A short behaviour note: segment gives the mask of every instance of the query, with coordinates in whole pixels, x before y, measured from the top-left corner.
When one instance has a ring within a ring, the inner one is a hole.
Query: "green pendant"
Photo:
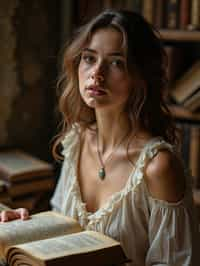
[[[105,169],[102,167],[99,171],[98,175],[99,173],[99,178],[102,180],[104,180],[106,173],[105,174]]]

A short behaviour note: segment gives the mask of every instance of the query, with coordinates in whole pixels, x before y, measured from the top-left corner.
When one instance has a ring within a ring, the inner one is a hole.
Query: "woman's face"
[[[130,76],[127,69],[126,57],[124,49],[122,47],[123,38],[120,32],[112,28],[104,28],[96,31],[93,35],[90,41],[82,51],[81,58],[78,70],[79,88],[81,96],[84,101],[89,107],[97,109],[98,108],[111,108],[115,110],[123,110],[133,86]]]

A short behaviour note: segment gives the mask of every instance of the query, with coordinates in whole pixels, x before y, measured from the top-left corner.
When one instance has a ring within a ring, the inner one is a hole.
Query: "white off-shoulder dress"
[[[94,213],[87,212],[86,204],[81,199],[80,189],[76,174],[78,160],[80,147],[79,137],[76,130],[72,129],[67,135],[63,142],[63,154],[65,158],[63,164],[61,174],[55,192],[51,200],[52,208],[66,215],[73,217],[78,220],[82,227],[88,230],[93,230],[101,232],[121,242],[127,256],[132,262],[127,265],[132,266],[193,266],[200,265],[197,260],[196,256],[195,247],[198,248],[196,241],[198,241],[197,231],[197,227],[193,217],[194,212],[191,194],[190,182],[186,174],[187,186],[183,199],[176,203],[170,203],[152,197],[148,191],[144,177],[144,169],[146,165],[157,153],[161,149],[166,149],[174,152],[172,146],[160,138],[154,138],[145,145],[141,152],[136,164],[125,186],[121,191],[114,193],[105,205]]]

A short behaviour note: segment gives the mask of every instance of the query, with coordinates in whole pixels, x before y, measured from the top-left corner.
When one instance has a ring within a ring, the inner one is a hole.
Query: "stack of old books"
[[[48,204],[50,196],[53,191],[55,183],[53,167],[52,165],[20,150],[9,150],[0,152],[0,202],[12,208],[24,207],[28,209],[32,213],[48,209]]]

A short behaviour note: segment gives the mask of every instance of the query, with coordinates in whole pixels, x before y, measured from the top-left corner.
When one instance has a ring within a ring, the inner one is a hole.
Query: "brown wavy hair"
[[[80,28],[76,33],[70,44],[67,47],[64,54],[62,73],[58,82],[58,88],[62,90],[62,94],[59,103],[59,110],[62,115],[62,128],[53,146],[53,154],[56,155],[57,148],[64,137],[74,124],[78,124],[84,128],[89,128],[96,120],[94,110],[86,105],[80,96],[78,82],[78,68],[82,51],[85,46],[91,39],[93,33],[97,30],[101,28],[113,27],[122,33],[127,56],[127,62],[128,70],[131,76],[135,68],[140,76],[145,82],[146,86],[132,90],[126,108],[127,113],[132,128],[132,132],[137,130],[136,126],[139,124],[142,128],[154,136],[161,136],[167,141],[172,144],[177,144],[176,128],[172,117],[168,109],[164,99],[167,86],[167,77],[166,73],[167,59],[159,33],[139,14],[134,12],[123,10],[116,11],[114,10],[106,10],[95,17],[88,23]]]

